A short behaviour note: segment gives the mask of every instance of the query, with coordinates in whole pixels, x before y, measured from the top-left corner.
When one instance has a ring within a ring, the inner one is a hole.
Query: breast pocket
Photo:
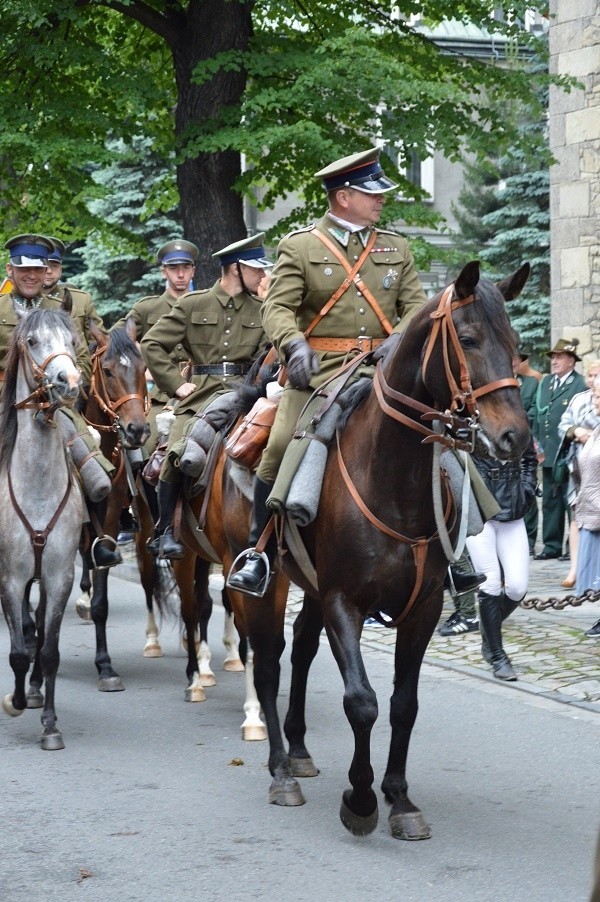
[[[219,329],[219,318],[217,312],[207,311],[198,311],[191,314],[187,339],[191,347],[196,347],[202,349],[208,346],[213,346],[218,343]]]
[[[371,252],[367,266],[363,271],[363,276],[371,290],[378,293],[387,292],[397,295],[404,262],[404,255],[398,250],[379,252]]]
[[[255,354],[259,347],[263,338],[263,328],[259,310],[249,311],[243,310],[241,318],[241,326],[239,340],[240,349],[243,349],[243,356],[251,357]]]
[[[326,248],[321,249],[310,249],[308,256],[308,262],[306,278],[307,289],[318,302],[324,302],[338,289],[345,277],[345,269]]]

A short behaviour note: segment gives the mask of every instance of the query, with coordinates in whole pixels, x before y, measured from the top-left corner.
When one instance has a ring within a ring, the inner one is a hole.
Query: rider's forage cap
[[[195,265],[199,254],[199,250],[197,246],[191,242],[181,239],[176,239],[168,242],[161,247],[157,253],[157,260],[163,265],[190,264]]]
[[[385,175],[379,161],[380,151],[376,147],[365,151],[344,157],[315,173],[315,177],[321,178],[327,192],[339,188],[353,188],[364,193],[384,193],[397,189],[397,185]]]
[[[48,259],[55,248],[51,240],[44,236],[32,234],[23,234],[12,237],[6,242],[5,247],[9,252],[10,264],[15,267],[41,267],[46,268]]]
[[[546,352],[546,356],[550,356],[557,354],[565,353],[570,355],[577,361],[581,361],[581,357],[579,357],[576,351],[577,345],[579,344],[579,340],[575,338],[569,340],[565,339],[559,339],[554,347],[550,351]]]
[[[48,258],[50,261],[61,262],[63,258],[66,251],[66,247],[64,243],[59,239],[51,236],[50,240],[53,244],[54,248]]]
[[[265,269],[272,267],[274,264],[267,258],[265,249],[263,245],[263,240],[265,236],[265,232],[261,232],[254,235],[231,244],[212,254],[212,257],[219,260],[221,266],[224,267],[232,263],[239,262],[252,268]]]

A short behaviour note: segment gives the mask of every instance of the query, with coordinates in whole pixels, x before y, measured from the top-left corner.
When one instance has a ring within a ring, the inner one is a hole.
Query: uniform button
[[[228,347],[228,341],[224,341],[223,344],[224,347]]]
[[[360,328],[360,332],[363,333],[367,332],[366,331],[366,326],[365,328],[364,326]]]
[[[225,332],[225,334],[230,334],[230,329],[226,329]]]
[[[182,345],[180,344],[178,344],[177,347],[178,350],[182,350]]]
[[[230,323],[232,321],[232,317],[228,316],[226,319],[226,321]]]
[[[361,307],[360,309],[359,307],[359,313],[362,315],[366,314],[365,313],[365,309]]]
[[[362,293],[359,291],[357,291],[357,297],[362,297]]]
[[[324,256],[323,260],[326,262],[328,262],[328,257],[326,256]]]
[[[205,322],[207,322],[207,318],[205,316],[203,319],[203,322],[207,323]]]
[[[225,360],[223,361],[227,360],[227,355],[222,355],[222,360]]]
[[[354,259],[355,261],[358,260],[358,255],[354,255]]]

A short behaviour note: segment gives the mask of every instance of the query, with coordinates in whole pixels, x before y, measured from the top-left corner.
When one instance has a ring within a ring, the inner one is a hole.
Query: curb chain
[[[551,597],[547,599],[535,598],[526,599],[520,603],[522,608],[533,610],[543,611],[552,608],[557,610],[561,610],[569,606],[575,607],[579,607],[585,602],[596,602],[600,601],[600,590],[595,590],[589,589],[580,596],[574,595],[570,595],[559,598],[557,597]]]

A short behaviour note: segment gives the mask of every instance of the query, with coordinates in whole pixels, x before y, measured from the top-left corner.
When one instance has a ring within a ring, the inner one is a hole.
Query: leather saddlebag
[[[257,400],[252,408],[231,432],[224,445],[225,453],[231,458],[250,469],[254,469],[258,463],[268,440],[278,407],[278,399],[272,400],[262,396]]]

